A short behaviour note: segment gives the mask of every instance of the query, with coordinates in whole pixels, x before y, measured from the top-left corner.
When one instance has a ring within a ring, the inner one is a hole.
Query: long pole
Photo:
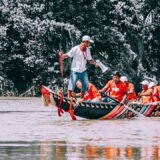
[[[62,38],[63,32],[63,28],[61,25],[61,33],[59,47],[59,53],[60,67],[60,71],[62,79],[62,83],[63,93],[64,95],[64,78],[63,65],[63,59],[62,55],[63,57],[62,46]]]
[[[59,51],[59,55],[60,67],[60,71],[62,79],[63,95],[64,93],[64,78],[63,65],[63,59],[62,55],[63,57],[63,53],[61,49],[61,47]]]

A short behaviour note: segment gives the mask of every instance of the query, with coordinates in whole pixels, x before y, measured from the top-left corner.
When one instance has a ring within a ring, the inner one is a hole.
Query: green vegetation
[[[160,55],[160,2],[153,0],[107,0],[53,0],[24,0],[1,0],[0,3],[0,95],[4,95],[10,92],[16,93],[18,95],[24,92],[33,86],[36,88],[35,95],[39,95],[39,86],[43,84],[55,86],[61,86],[62,81],[59,70],[58,50],[61,48],[65,53],[73,46],[79,43],[82,35],[86,34],[91,35],[95,42],[95,43],[92,47],[92,54],[95,59],[99,59],[105,64],[111,67],[113,71],[117,70],[128,77],[130,81],[135,82],[137,91],[139,88],[139,82],[144,78],[150,78],[159,81],[160,79]],[[102,75],[100,70],[97,69],[92,66],[89,66],[89,73],[91,81],[98,86],[103,86],[110,77],[109,73]],[[68,60],[64,62],[65,80],[69,77],[70,69],[70,61]]]

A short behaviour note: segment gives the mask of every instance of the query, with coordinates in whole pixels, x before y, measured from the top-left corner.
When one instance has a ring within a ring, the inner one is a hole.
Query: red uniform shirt
[[[150,88],[151,89],[143,90],[142,91],[140,94],[149,94],[147,95],[142,95],[140,100],[143,104],[151,102],[154,102],[153,97],[152,89]]]
[[[153,97],[154,101],[160,101],[160,86],[155,86],[153,90]]]
[[[136,100],[137,98],[134,88],[134,85],[132,83],[128,82],[127,86],[127,90],[129,94],[128,93],[127,98],[130,102],[130,100]],[[130,93],[131,92],[133,93]]]
[[[124,96],[127,92],[127,87],[125,83],[121,81],[117,84],[112,80],[110,80],[105,86],[104,88],[108,89],[109,95],[111,97],[115,99],[120,102],[121,102]]]
[[[101,102],[102,98],[100,94],[97,89],[93,84],[89,83],[89,88],[87,94],[85,94],[84,99],[85,101],[90,100],[92,100],[96,98],[100,100]]]

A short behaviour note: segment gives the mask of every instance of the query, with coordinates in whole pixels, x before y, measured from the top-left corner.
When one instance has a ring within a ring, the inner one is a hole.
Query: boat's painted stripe
[[[154,109],[155,109],[156,105],[152,105],[148,111],[146,112],[145,116],[150,116],[150,115]]]
[[[144,106],[143,106],[140,112],[141,114],[145,115],[148,110],[150,107],[151,106],[146,105]]]
[[[114,117],[116,118],[120,117],[122,114],[126,112],[127,108],[125,108],[116,116]]]
[[[124,107],[123,107],[119,105],[116,106],[118,107],[116,107],[108,114],[100,118],[101,120],[114,119],[115,117],[116,116],[124,110]]]

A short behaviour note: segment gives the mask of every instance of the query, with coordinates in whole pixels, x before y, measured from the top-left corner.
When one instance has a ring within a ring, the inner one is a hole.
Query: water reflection
[[[78,160],[98,160],[102,159],[111,160],[124,160],[122,159],[131,160],[160,160],[160,149],[158,146],[154,146],[148,147],[147,146],[141,147],[135,147],[129,146],[129,145],[125,147],[107,146],[106,147],[96,146],[89,144],[76,146],[68,144],[64,141],[53,142],[45,141],[40,143],[38,142],[20,142],[4,143],[4,142],[0,144],[0,159],[6,160],[9,159],[18,160],[22,159],[29,160],[33,159],[36,160],[73,160],[71,159]]]
[[[40,145],[40,160],[55,160],[53,159],[60,160],[65,160],[66,158],[66,149],[67,149],[65,145],[65,142],[63,141],[52,143],[54,142],[50,142],[44,141],[46,142],[41,142]]]
[[[79,159],[88,160],[104,159],[111,160],[119,160],[124,159],[131,160],[135,159],[142,160],[159,160],[160,158],[160,149],[158,146],[146,147],[138,147],[126,146],[125,148],[119,147],[108,146],[104,147],[88,145],[84,146],[75,146],[67,145],[64,141],[62,142],[42,142],[40,146],[40,160],[51,160],[55,159],[60,160],[69,160],[74,159],[81,160]]]

